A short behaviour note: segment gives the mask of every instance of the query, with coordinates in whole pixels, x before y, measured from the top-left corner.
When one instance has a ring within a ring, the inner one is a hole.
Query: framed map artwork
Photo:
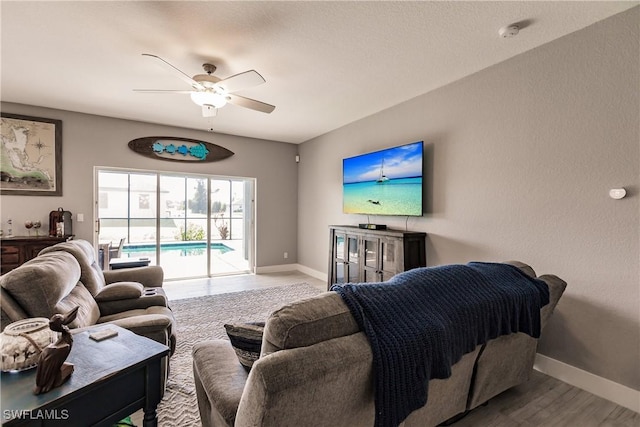
[[[58,120],[1,113],[0,122],[1,135],[0,158],[0,194],[13,195],[39,195],[62,196],[62,121]]]

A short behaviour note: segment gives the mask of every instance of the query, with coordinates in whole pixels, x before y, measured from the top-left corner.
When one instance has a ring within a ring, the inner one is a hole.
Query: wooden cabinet
[[[3,274],[16,268],[31,259],[36,257],[43,248],[71,239],[71,237],[29,236],[18,236],[14,237],[2,238],[0,244],[1,259],[0,260],[0,274]]]
[[[397,273],[414,268],[426,266],[426,250],[425,245],[426,233],[418,232],[407,232],[395,230],[373,230],[363,229],[353,226],[330,226],[330,246],[328,284],[329,289],[333,284],[349,283],[378,282],[388,280]]]

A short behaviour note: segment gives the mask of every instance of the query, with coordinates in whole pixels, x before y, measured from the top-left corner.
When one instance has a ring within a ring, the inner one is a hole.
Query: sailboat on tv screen
[[[384,159],[383,159],[381,164],[379,178],[375,181],[378,183],[384,183],[388,181],[389,180],[384,173]]]

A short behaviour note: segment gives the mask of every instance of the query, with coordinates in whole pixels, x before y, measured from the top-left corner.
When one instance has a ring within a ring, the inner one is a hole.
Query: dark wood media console
[[[328,289],[334,284],[348,283],[377,282],[388,280],[397,273],[414,268],[426,266],[426,233],[394,230],[378,230],[362,229],[356,226],[330,226],[330,239]]]

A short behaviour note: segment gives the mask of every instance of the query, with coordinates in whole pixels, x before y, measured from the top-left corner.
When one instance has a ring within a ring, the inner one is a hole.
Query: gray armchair
[[[60,251],[67,252],[74,256],[80,266],[81,272],[80,280],[95,299],[103,316],[122,312],[127,310],[142,309],[153,306],[168,306],[166,295],[162,289],[163,277],[163,269],[158,266],[141,267],[109,271],[103,271],[99,266],[94,248],[88,241],[79,239],[60,243],[43,249],[39,255]]]
[[[161,288],[163,277],[162,268],[157,266],[136,268],[103,273],[97,263],[92,245],[83,239],[58,244],[45,249],[34,259],[0,277],[2,320],[2,329],[10,322],[29,317],[49,317],[67,311],[77,305],[81,306],[76,319],[70,326],[74,328],[86,327],[99,323],[113,323],[169,346],[173,354],[176,344],[174,317],[168,305],[166,296]]]

